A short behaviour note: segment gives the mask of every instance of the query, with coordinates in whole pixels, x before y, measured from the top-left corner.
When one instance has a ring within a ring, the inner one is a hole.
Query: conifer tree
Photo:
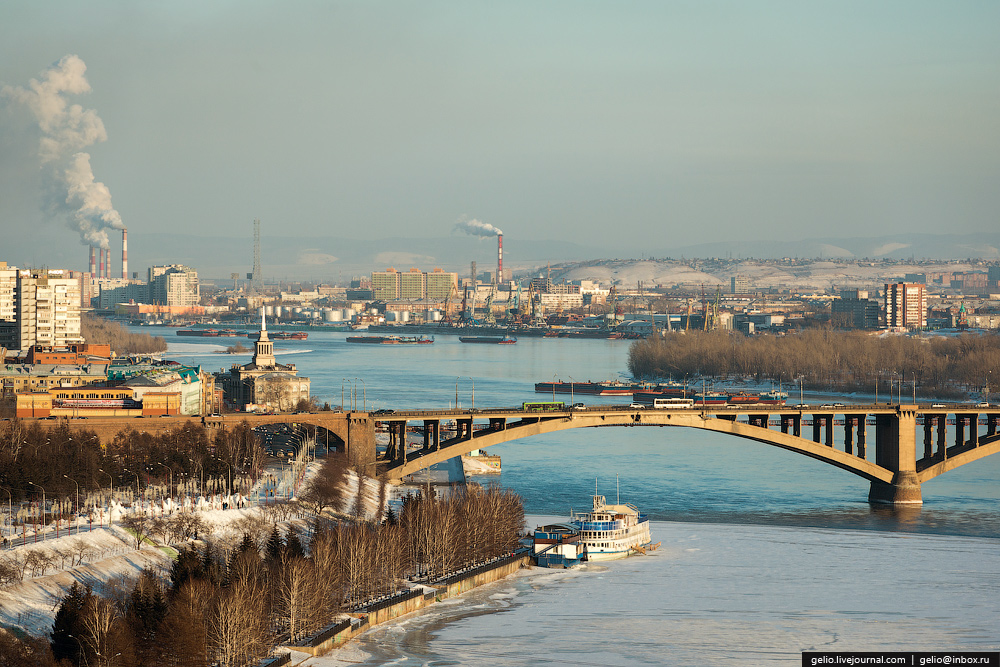
[[[83,655],[84,648],[81,638],[84,632],[82,613],[85,606],[92,596],[92,592],[89,586],[85,588],[74,582],[61,603],[54,619],[51,637],[51,646],[53,654],[57,661],[66,659],[70,660],[75,664],[80,664],[87,656]]]
[[[273,565],[278,563],[285,546],[277,529],[277,525],[274,525],[265,547],[265,557],[269,565]]]
[[[292,526],[290,525],[286,540],[285,549],[286,554],[290,557],[305,557],[305,552],[300,540],[297,530]]]

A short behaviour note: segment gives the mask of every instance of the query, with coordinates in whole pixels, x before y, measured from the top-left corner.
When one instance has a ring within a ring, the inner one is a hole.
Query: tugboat
[[[627,503],[608,505],[604,496],[594,494],[592,511],[578,514],[572,512],[568,522],[542,526],[535,529],[533,543],[533,555],[538,565],[545,567],[570,567],[582,562],[614,560],[647,553],[658,548],[660,543],[651,543],[648,515],[642,513],[633,505]]]

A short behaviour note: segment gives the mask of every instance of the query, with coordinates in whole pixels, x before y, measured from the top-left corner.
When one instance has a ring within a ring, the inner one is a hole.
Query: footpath
[[[278,655],[260,663],[260,667],[279,667],[300,662],[311,657],[320,656],[347,643],[354,638],[375,626],[394,620],[442,601],[459,596],[473,589],[502,579],[532,564],[530,549],[525,548],[470,569],[456,573],[445,578],[350,610],[345,617],[332,624],[315,635],[297,642],[280,644],[276,649]]]

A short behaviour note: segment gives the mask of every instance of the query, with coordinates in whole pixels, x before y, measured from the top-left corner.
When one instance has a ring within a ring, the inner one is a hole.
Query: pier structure
[[[565,407],[540,411],[520,407],[470,409],[328,412],[266,415],[232,414],[205,418],[202,423],[209,429],[224,430],[244,421],[252,425],[267,423],[292,423],[326,429],[331,446],[343,451],[367,474],[398,483],[414,473],[457,456],[522,438],[576,428],[611,427],[686,427],[712,431],[762,443],[815,458],[869,480],[869,502],[901,505],[922,503],[921,485],[934,477],[1000,451],[1000,406],[887,404],[789,406],[773,405],[672,407],[665,409],[591,405],[580,411]],[[167,432],[199,417],[133,418],[107,418],[39,420],[40,426],[92,431],[104,442],[125,429],[154,433]],[[385,429],[389,439],[383,455],[377,454],[375,430]],[[417,433],[420,444],[415,448],[407,444],[407,433]]]

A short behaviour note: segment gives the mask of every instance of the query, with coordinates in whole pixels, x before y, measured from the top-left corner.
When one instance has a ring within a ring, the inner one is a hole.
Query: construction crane
[[[495,282],[486,300],[485,307],[486,308],[485,323],[491,326],[496,324],[496,321],[493,310],[493,304],[495,296]]]
[[[707,331],[709,327],[709,312],[708,301],[707,301],[704,283],[702,283],[701,287],[702,299],[703,321],[703,330]]]
[[[711,329],[714,330],[718,328],[719,324],[719,311],[721,296],[721,287],[717,286],[716,296],[712,308],[712,318]]]
[[[452,324],[451,311],[451,305],[453,298],[457,298],[458,295],[457,290],[457,285],[453,282],[450,290],[444,301],[444,316],[443,321],[447,324]]]

